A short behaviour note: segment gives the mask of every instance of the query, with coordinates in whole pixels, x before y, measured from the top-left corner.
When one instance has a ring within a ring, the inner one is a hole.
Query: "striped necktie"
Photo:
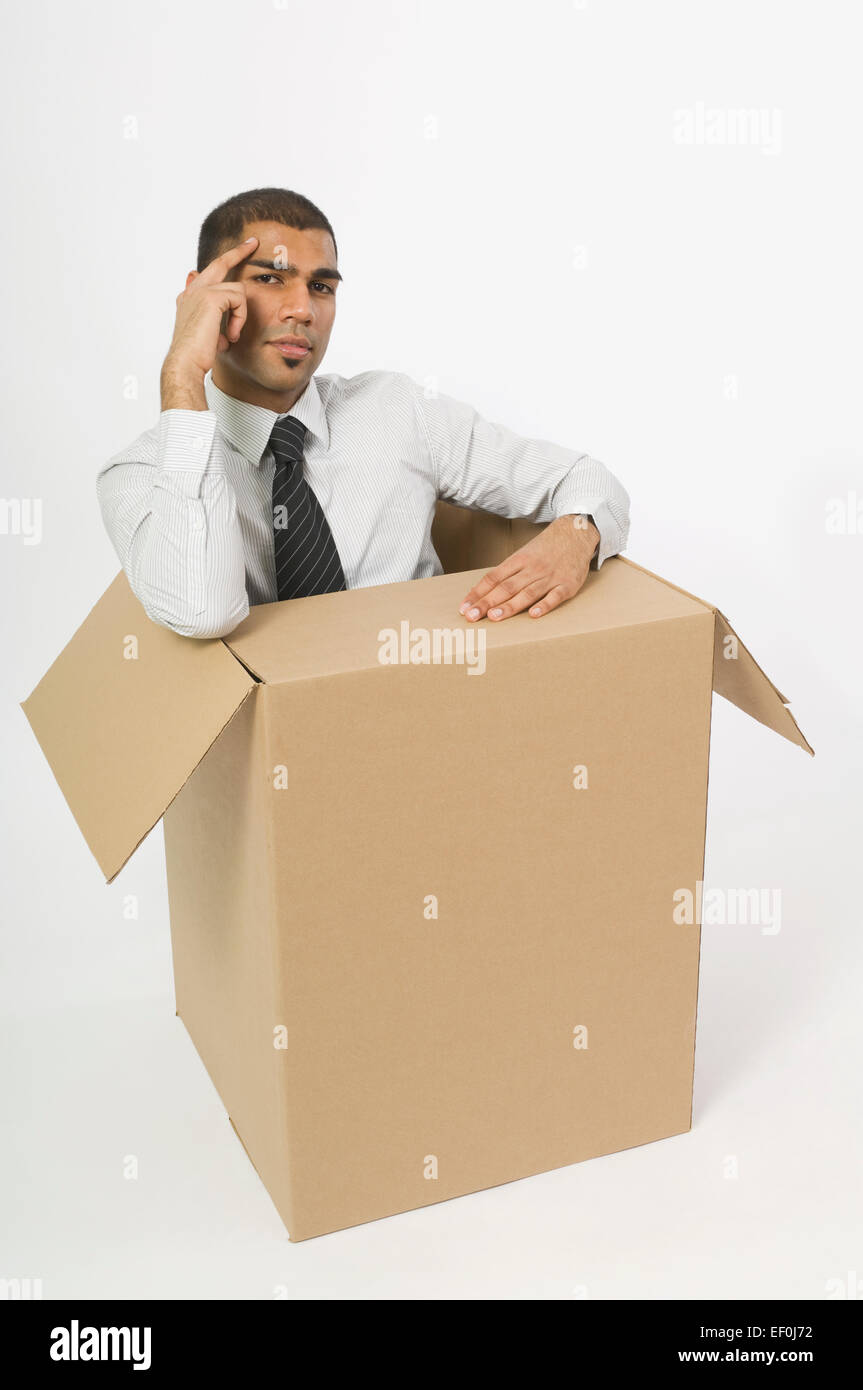
[[[272,493],[275,563],[278,600],[347,589],[346,582],[336,544],[320,503],[303,475],[303,450],[306,426],[290,414],[276,420],[269,442],[276,463]]]

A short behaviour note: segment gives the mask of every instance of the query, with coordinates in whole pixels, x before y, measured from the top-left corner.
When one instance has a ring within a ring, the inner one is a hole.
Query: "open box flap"
[[[769,678],[734,631],[727,619],[715,606],[696,598],[715,613],[715,637],[713,679],[713,689],[747,714],[814,756],[814,751],[800,729],[787,706],[789,702]],[[624,563],[656,578],[661,577],[621,555]],[[668,587],[690,598],[697,597],[663,579]]]
[[[713,683],[714,690],[749,715],[813,755],[814,751],[803,734],[787,706],[787,702],[763,671],[734,631],[726,618],[718,609],[714,609],[716,618]]]
[[[77,823],[108,882],[114,878],[169,805],[221,731],[257,683],[219,639],[201,640],[183,637],[149,620],[121,571],[22,706]]]

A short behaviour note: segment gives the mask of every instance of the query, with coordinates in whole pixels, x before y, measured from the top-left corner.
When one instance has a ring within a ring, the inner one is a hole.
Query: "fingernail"
[[[460,614],[464,614],[467,607],[467,602],[463,602],[460,606],[458,610]]]
[[[472,619],[475,619],[479,617],[480,611],[478,608],[474,607],[469,610],[468,617]]]
[[[496,608],[489,611],[489,616],[493,618],[497,618],[501,616],[502,609]]]
[[[530,610],[530,614],[533,616],[537,616],[541,614],[542,610],[541,607],[535,607]]]

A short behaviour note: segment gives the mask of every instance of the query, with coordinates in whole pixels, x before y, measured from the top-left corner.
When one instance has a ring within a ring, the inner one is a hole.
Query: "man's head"
[[[259,241],[249,257],[236,266],[229,277],[244,285],[248,313],[238,340],[217,357],[213,370],[213,382],[228,394],[279,412],[289,410],[324,357],[335,317],[336,289],[341,277],[337,268],[337,242],[327,217],[301,194],[273,187],[239,193],[214,209],[201,225],[196,272],[189,272],[187,287],[214,258],[253,235]],[[284,341],[291,338],[302,340],[299,345]]]

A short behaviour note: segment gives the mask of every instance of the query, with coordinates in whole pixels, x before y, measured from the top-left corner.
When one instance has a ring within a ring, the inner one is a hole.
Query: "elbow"
[[[248,614],[248,608],[233,617],[223,619],[217,618],[209,619],[203,614],[200,620],[191,624],[171,624],[172,629],[180,635],[201,640],[216,639],[225,637],[232,633]]]
[[[155,623],[185,637],[201,640],[218,639],[229,635],[249,614],[248,598],[244,593],[242,599],[223,609],[204,609],[197,612],[184,611],[164,602],[164,596],[155,597],[152,593],[146,594],[138,592],[137,596],[148,618]]]
[[[217,639],[225,637],[232,633],[249,613],[248,603],[227,615],[202,613],[187,621],[164,620],[154,615],[154,621],[161,621],[162,625],[169,627],[182,636],[200,640]]]

